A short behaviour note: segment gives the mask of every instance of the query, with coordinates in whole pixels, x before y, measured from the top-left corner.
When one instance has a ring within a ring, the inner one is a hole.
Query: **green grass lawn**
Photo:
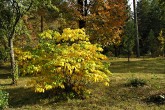
[[[0,80],[1,88],[9,92],[10,93],[9,106],[8,110],[165,110],[165,104],[157,104],[150,102],[145,101],[150,97],[156,94],[165,94],[165,58],[142,58],[140,59],[132,58],[130,63],[128,63],[126,58],[111,58],[110,60],[111,64],[110,69],[112,73],[110,86],[108,87],[103,86],[100,84],[90,85],[93,89],[93,91],[89,98],[81,100],[82,99],[74,99],[62,100],[60,97],[40,94],[36,94],[27,83],[31,79],[28,77],[20,77],[18,81],[18,86],[14,86],[8,85],[11,81],[10,76],[8,76],[9,72],[9,68],[5,67],[0,67]],[[126,86],[129,81],[135,78],[137,78],[145,80],[147,84],[142,87],[138,87]]]

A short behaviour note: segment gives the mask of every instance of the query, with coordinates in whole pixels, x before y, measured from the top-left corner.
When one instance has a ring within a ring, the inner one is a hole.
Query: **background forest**
[[[165,41],[165,0],[137,0],[139,1],[134,0],[134,11],[132,12],[128,0],[0,0],[0,68],[2,72],[7,70],[10,74],[8,79],[12,79],[11,84],[19,87],[19,81],[22,81],[20,77],[25,77],[29,78],[26,82],[31,86],[27,88],[32,88],[36,92],[49,94],[49,98],[51,93],[61,97],[85,99],[91,95],[91,84],[96,83],[107,87],[112,84],[118,84],[118,76],[123,77],[118,73],[113,83],[111,82],[112,73],[138,72],[139,71],[143,73],[143,70],[138,69],[136,66],[143,65],[146,73],[164,73]],[[152,64],[158,65],[158,71],[152,70],[149,65]],[[0,103],[0,108],[8,105],[4,97],[3,104]],[[139,81],[145,84],[144,80],[135,79],[131,81]],[[11,94],[13,94],[9,89],[9,92],[7,87],[3,89],[7,91]],[[7,93],[0,92],[0,98],[2,93],[8,97]],[[163,85],[159,88],[161,92],[164,85]],[[165,103],[165,98],[163,98],[161,102]],[[9,101],[9,102],[13,100],[14,95]],[[149,64],[147,66],[142,64],[144,63]],[[135,62],[130,62],[130,58]],[[162,97],[165,97],[165,93],[163,93]],[[129,74],[125,77],[131,77]],[[162,62],[158,61],[162,58]],[[125,61],[129,61],[128,65]],[[138,61],[142,61],[143,63],[139,63]],[[120,80],[123,82],[124,78]],[[135,72],[132,68],[135,68]],[[43,97],[47,97],[44,94]],[[140,66],[139,68],[144,68]],[[117,90],[113,87],[114,90]]]
[[[15,43],[15,47],[20,47],[20,44],[24,49],[29,44],[35,42],[39,33],[45,30],[49,29],[57,31],[61,33],[65,27],[66,28],[76,29],[77,28],[85,28],[86,32],[90,37],[90,41],[93,43],[97,43],[101,44],[104,49],[104,53],[106,53],[111,56],[126,56],[129,47],[132,55],[136,55],[136,51],[134,37],[135,39],[134,18],[133,13],[130,9],[127,0],[120,0],[114,1],[110,0],[105,3],[101,0],[92,0],[81,2],[81,0],[78,2],[75,0],[62,0],[50,1],[52,0],[44,1],[35,1],[23,3],[18,7],[19,11],[11,14],[10,9],[17,7],[13,7],[5,6],[4,2],[8,2],[1,0],[1,7],[5,7],[0,10],[1,14],[1,55],[2,59],[6,59],[5,55],[7,51],[8,43],[9,42],[5,36],[9,36],[9,30],[12,31],[12,26],[14,29]],[[164,49],[164,42],[163,38],[164,34],[164,5],[163,1],[157,0],[138,0],[137,4],[138,28],[139,36],[140,54],[143,56],[149,54],[155,56],[163,55]],[[19,1],[15,1],[19,4],[20,5]],[[31,43],[27,43],[28,40]],[[133,42],[131,43],[125,43],[127,42]],[[6,29],[10,27],[11,29]],[[17,24],[17,20],[19,21]],[[17,25],[13,24],[16,23]]]

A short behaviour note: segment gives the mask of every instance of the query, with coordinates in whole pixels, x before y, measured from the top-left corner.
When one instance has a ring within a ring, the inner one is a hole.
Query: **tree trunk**
[[[130,62],[130,51],[128,51],[128,62]]]
[[[43,16],[44,15],[41,15],[41,31],[42,33],[44,29]]]
[[[9,43],[10,53],[11,67],[12,83],[12,84],[16,85],[17,84],[16,73],[16,66],[14,54],[13,42],[13,38],[11,38],[10,40],[9,38]]]
[[[163,57],[165,57],[165,45],[164,43],[163,52]],[[164,40],[165,40],[165,39],[164,38]]]
[[[138,59],[140,56],[139,43],[138,30],[137,16],[137,9],[136,4],[136,0],[133,0],[134,16],[134,24],[136,32],[135,34],[136,36],[136,55]]]
[[[80,29],[85,27],[85,21],[83,20],[79,20],[79,27]]]
[[[118,57],[117,47],[114,45],[115,53],[115,57]]]
[[[87,0],[78,0],[79,10],[82,16],[82,17],[87,16]],[[79,19],[79,27],[80,29],[85,27],[86,26],[86,22],[83,17],[80,21]]]

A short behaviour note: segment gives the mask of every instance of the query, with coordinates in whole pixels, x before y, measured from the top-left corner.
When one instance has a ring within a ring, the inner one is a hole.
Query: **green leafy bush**
[[[0,110],[5,108],[9,105],[8,104],[9,93],[6,92],[2,90],[0,90]]]

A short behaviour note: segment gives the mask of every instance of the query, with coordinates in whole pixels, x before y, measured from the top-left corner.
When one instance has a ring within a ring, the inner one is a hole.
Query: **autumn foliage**
[[[62,2],[58,3],[57,1],[52,1],[52,4],[56,6],[60,10],[58,11],[48,11],[49,9],[48,7],[47,11],[42,11],[40,10],[42,13],[45,12],[45,14],[43,14],[44,19],[44,23],[38,23],[41,21],[39,16],[37,15],[37,11],[36,13],[32,12],[31,17],[29,16],[27,20],[27,24],[31,29],[33,36],[37,35],[39,30],[35,27],[40,27],[41,24],[45,24],[44,25],[43,29],[51,29],[56,30],[61,32],[64,28],[68,27],[73,29],[83,27],[85,28],[87,34],[91,36],[89,40],[93,43],[98,43],[104,46],[113,45],[118,45],[121,43],[122,39],[123,28],[128,17],[127,4],[127,0],[78,0],[67,0],[67,2]],[[85,3],[85,1],[88,1],[87,4],[81,4],[81,3]],[[78,1],[81,2],[78,5]],[[82,26],[79,25],[81,24]]]
[[[91,3],[90,9],[90,13],[86,18],[87,22],[87,26],[86,27],[90,35],[92,35],[91,40],[92,42],[96,42],[101,44],[105,46],[110,45],[119,45],[122,39],[123,27],[128,17],[127,10],[126,12],[127,4],[126,6],[127,2],[126,0],[92,0]]]
[[[35,86],[35,91],[38,92],[44,92],[51,89],[55,89],[59,88],[63,89],[67,91],[73,91],[77,94],[83,94],[83,93],[88,91],[87,86],[91,83],[101,82],[105,85],[109,86],[109,79],[110,71],[108,70],[108,66],[105,62],[108,58],[100,53],[100,52],[104,50],[99,45],[95,44],[91,44],[89,41],[89,36],[86,35],[83,29],[76,29],[72,30],[68,28],[67,28],[65,29],[64,29],[62,34],[59,33],[55,31],[49,30],[45,31],[41,34],[40,35],[40,39],[38,45],[34,48],[29,51],[24,52],[21,50],[17,48],[15,51],[17,55],[17,59],[21,68],[22,75],[23,74],[30,74],[35,75],[38,77],[34,84]]]

